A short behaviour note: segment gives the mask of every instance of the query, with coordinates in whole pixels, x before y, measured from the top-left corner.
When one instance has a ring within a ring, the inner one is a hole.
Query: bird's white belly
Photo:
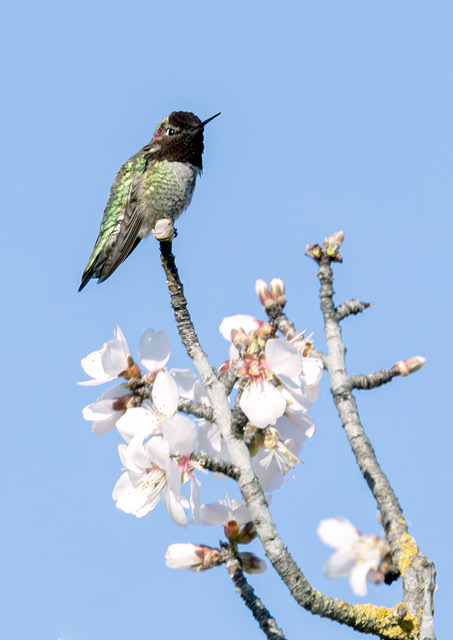
[[[199,169],[193,165],[188,163],[163,161],[162,166],[154,175],[150,185],[142,185],[146,192],[145,199],[145,218],[139,232],[139,237],[144,238],[151,233],[158,219],[169,218],[174,222],[189,205],[192,198]]]

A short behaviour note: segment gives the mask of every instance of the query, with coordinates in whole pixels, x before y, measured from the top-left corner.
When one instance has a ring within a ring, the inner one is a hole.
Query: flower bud
[[[222,563],[221,553],[219,549],[212,548],[207,546],[193,544],[189,543],[185,544],[173,544],[168,547],[165,558],[168,567],[178,569],[187,569],[195,572],[207,570],[219,565]]]
[[[257,536],[257,532],[255,526],[253,522],[248,522],[242,527],[237,537],[237,544],[247,544],[251,542]]]
[[[306,248],[306,255],[311,258],[312,258],[317,261],[321,259],[323,252],[321,248],[318,244],[313,244],[315,245],[307,245]]]
[[[248,344],[248,338],[243,328],[238,329],[232,329],[231,334],[231,341],[238,351],[240,353],[244,352],[247,348]]]
[[[278,278],[273,278],[270,283],[270,291],[274,300],[276,304],[282,307],[286,306],[285,288],[284,284],[282,280]]]
[[[227,523],[224,527],[224,532],[227,539],[231,542],[235,542],[237,539],[239,531],[240,526],[236,520],[232,520]]]
[[[266,569],[266,565],[264,560],[249,552],[241,552],[237,554],[241,561],[242,567],[244,571],[250,574],[259,573],[263,573]]]
[[[397,375],[406,376],[417,371],[417,370],[421,369],[425,362],[426,362],[426,358],[419,356],[415,356],[408,359],[397,362],[392,369],[396,372]]]
[[[274,305],[275,303],[274,299],[270,291],[267,283],[263,279],[258,279],[255,285],[255,289],[258,297],[264,309],[268,309]]]
[[[344,231],[337,231],[331,237],[326,237],[324,243],[323,247],[324,251],[328,256],[333,257],[337,253],[341,246],[344,239]]]

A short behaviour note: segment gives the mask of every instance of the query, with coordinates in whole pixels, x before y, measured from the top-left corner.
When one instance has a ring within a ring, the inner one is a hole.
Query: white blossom
[[[349,577],[350,586],[356,595],[363,596],[367,593],[366,581],[377,583],[382,582],[384,575],[379,567],[381,559],[388,551],[387,542],[374,535],[363,535],[345,518],[330,518],[320,522],[317,532],[321,539],[327,544],[337,550],[328,561],[324,567],[324,571],[329,578]]]
[[[92,352],[82,359],[81,363],[84,370],[92,379],[87,381],[79,382],[78,384],[86,386],[103,384],[117,378],[121,373],[127,369],[130,352],[127,343],[123,334],[119,327],[115,327],[114,332],[115,337],[104,344],[100,350]]]

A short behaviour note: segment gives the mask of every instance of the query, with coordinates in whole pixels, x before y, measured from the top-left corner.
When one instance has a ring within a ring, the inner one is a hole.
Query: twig
[[[202,467],[210,471],[224,474],[226,476],[236,480],[239,475],[239,471],[231,462],[227,462],[218,458],[202,453],[195,451],[190,455],[192,460],[199,463]]]
[[[248,583],[245,577],[239,561],[232,552],[231,550],[224,547],[223,551],[227,554],[226,567],[238,593],[258,623],[261,629],[269,640],[286,640],[284,633],[278,626],[275,620],[272,616],[259,597],[255,594],[254,590]]]
[[[338,306],[335,311],[336,311],[337,319],[340,321],[352,314],[357,314],[363,311],[371,306],[371,303],[366,302],[362,302],[357,299],[349,300]]]
[[[213,422],[214,413],[212,408],[202,403],[197,402],[184,398],[180,398],[178,405],[178,410],[189,415],[193,415],[198,418],[207,420],[209,422]]]
[[[391,381],[395,376],[399,375],[396,371],[392,370],[381,369],[381,370],[372,374],[364,375],[356,375],[348,377],[351,389],[372,389],[378,387]]]

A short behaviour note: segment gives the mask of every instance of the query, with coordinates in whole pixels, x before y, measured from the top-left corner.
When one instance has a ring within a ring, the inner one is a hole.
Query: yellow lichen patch
[[[418,548],[413,538],[406,532],[399,538],[398,545],[401,551],[399,562],[399,568],[402,576],[404,576],[410,566],[415,558],[418,552]]]
[[[357,615],[356,622],[358,623],[356,628],[368,626],[371,619],[376,625],[372,633],[389,640],[415,640],[419,634],[419,621],[416,616],[408,614],[404,603],[400,603],[393,609],[389,609],[368,604],[364,605],[355,605],[354,610]]]

